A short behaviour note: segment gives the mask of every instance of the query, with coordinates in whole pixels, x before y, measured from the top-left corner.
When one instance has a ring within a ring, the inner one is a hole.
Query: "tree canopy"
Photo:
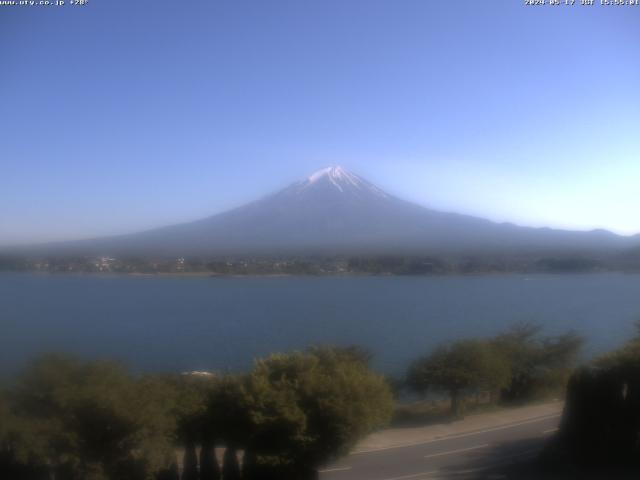
[[[505,357],[493,348],[490,342],[479,340],[461,340],[438,348],[430,354],[415,361],[408,370],[407,383],[417,391],[425,392],[429,389],[447,392],[451,399],[451,411],[454,416],[462,415],[461,394],[483,391],[493,391],[498,390],[508,384],[511,373],[510,366]]]
[[[540,326],[530,323],[521,323],[515,325],[508,330],[493,339],[494,348],[505,356],[511,367],[511,380],[501,393],[504,401],[519,402],[531,399],[545,391],[552,390],[560,390],[564,387],[573,368],[578,360],[585,340],[575,332],[570,331],[560,335],[544,337],[540,335],[541,330]]]
[[[463,397],[470,394],[488,393],[492,399],[498,392],[503,402],[520,402],[532,400],[549,392],[558,392],[564,390],[570,374],[579,357],[584,339],[573,331],[559,335],[544,337],[540,335],[540,327],[530,323],[520,323],[493,338],[481,339],[465,339],[441,346],[412,363],[407,372],[406,384],[415,391],[424,393],[428,390],[446,392],[451,400],[451,413],[455,416],[462,415]]]
[[[257,361],[249,373],[237,375],[132,375],[122,366],[114,362],[86,361],[63,355],[47,355],[35,360],[8,390],[0,393],[0,477],[15,480],[122,480],[177,479],[177,449],[184,451],[182,475],[185,479],[219,480],[221,473],[229,478],[240,477],[237,451],[245,450],[245,479],[258,478],[262,480],[313,477],[318,465],[350,449],[360,437],[389,421],[393,407],[392,395],[384,378],[368,369],[369,353],[359,348],[316,347],[306,352],[275,354]],[[214,451],[215,444],[226,447],[223,465],[218,465]]]
[[[175,424],[156,389],[129,376],[120,365],[110,362],[95,362],[83,363],[73,358],[59,355],[48,355],[37,360],[26,371],[8,397],[9,407],[4,410],[11,420],[2,440],[6,449],[15,459],[39,469],[47,468],[58,479],[82,479],[95,480],[125,478],[145,480],[154,472],[167,465],[172,454],[172,433],[175,429]]]
[[[275,354],[257,361],[253,370],[238,384],[225,387],[234,391],[234,408],[243,410],[233,416],[242,423],[236,431],[245,432],[242,440],[254,459],[255,469],[262,472],[269,470],[278,478],[298,478],[307,472],[310,476],[317,466],[348,450],[364,435],[388,422],[393,411],[393,398],[385,379],[367,369],[366,358],[359,350],[324,347],[312,349],[304,353]]]

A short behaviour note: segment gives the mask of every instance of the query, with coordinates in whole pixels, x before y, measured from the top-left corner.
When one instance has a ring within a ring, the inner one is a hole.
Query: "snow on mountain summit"
[[[326,184],[344,193],[350,191],[358,191],[372,193],[378,196],[385,197],[389,196],[384,191],[353,173],[340,166],[331,166],[319,170],[310,175],[306,180],[300,183],[300,192],[315,185]]]
[[[350,182],[355,185],[358,183],[359,179],[356,175],[349,172],[341,166],[331,166],[318,170],[308,177],[308,181],[311,183],[318,181],[324,177],[328,178],[333,181],[346,181]]]

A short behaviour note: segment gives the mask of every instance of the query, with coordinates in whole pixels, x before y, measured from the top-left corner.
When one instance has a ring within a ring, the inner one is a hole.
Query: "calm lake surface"
[[[359,344],[375,352],[375,367],[389,373],[400,373],[413,358],[441,342],[465,336],[493,335],[516,321],[530,320],[542,324],[549,335],[575,328],[588,338],[587,353],[591,355],[618,346],[634,333],[633,322],[640,317],[640,275],[611,274],[414,277],[352,277],[202,278],[48,275],[1,273],[0,278],[0,375],[12,374],[37,352],[66,351],[89,357],[119,358],[140,371],[235,370],[247,368],[255,357],[274,351],[297,349],[316,343]]]

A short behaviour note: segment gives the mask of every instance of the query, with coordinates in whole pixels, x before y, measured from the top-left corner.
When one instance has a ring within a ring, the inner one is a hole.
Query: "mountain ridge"
[[[43,245],[32,248],[79,254],[187,256],[199,255],[308,254],[326,255],[364,253],[431,254],[443,253],[528,252],[563,251],[590,252],[621,250],[640,245],[639,236],[626,237],[600,229],[585,232],[546,228],[524,227],[509,223],[498,223],[474,216],[437,211],[393,196],[372,183],[340,166],[330,166],[317,171],[304,179],[247,204],[195,221],[152,229],[138,233]]]

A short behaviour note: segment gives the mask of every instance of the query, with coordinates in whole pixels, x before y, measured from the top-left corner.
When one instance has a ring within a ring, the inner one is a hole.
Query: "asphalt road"
[[[560,418],[559,413],[538,418],[530,419],[496,427],[487,426],[485,429],[462,433],[407,446],[384,448],[350,455],[320,471],[320,480],[420,480],[484,478],[493,479],[507,478],[499,473],[502,467],[506,468],[514,463],[532,459],[537,455],[547,439],[555,432]]]

